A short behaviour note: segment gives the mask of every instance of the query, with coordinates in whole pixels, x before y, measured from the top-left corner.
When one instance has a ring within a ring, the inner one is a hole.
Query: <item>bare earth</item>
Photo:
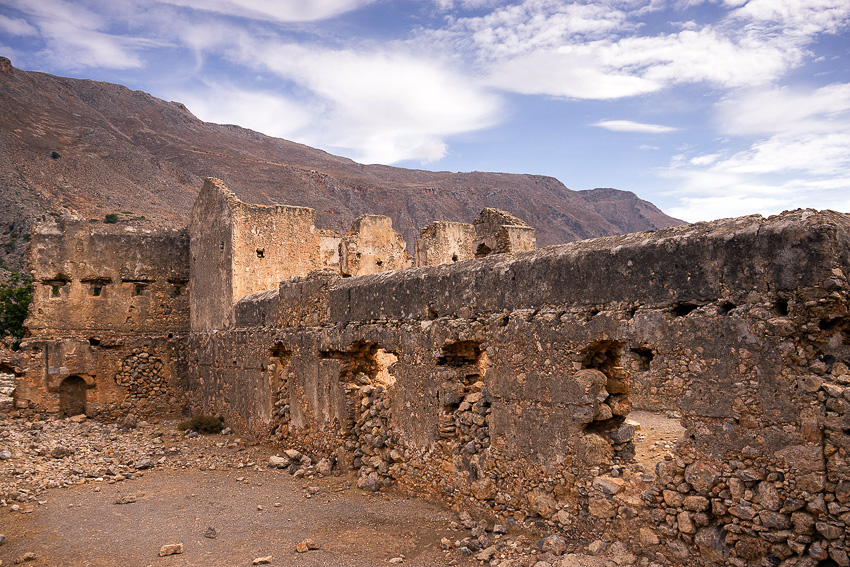
[[[155,427],[116,435],[113,429],[91,423],[51,430],[50,439],[64,432],[71,435],[64,443],[77,446],[77,456],[86,450],[108,452],[110,447],[135,446],[137,453],[128,453],[127,462],[137,458],[139,453],[171,454],[179,446],[178,457],[168,457],[168,465],[134,473],[129,481],[120,475],[36,492],[24,502],[4,502],[0,509],[0,532],[8,538],[0,548],[0,565],[11,565],[26,553],[34,552],[36,559],[24,565],[69,567],[124,566],[248,566],[257,558],[271,556],[271,565],[369,567],[403,559],[404,566],[480,565],[478,561],[455,550],[442,551],[441,538],[454,542],[469,536],[469,530],[458,529],[456,514],[438,506],[390,493],[370,494],[356,488],[354,476],[295,478],[284,471],[263,466],[275,448],[220,442],[221,436],[204,436],[187,440],[165,424],[159,426],[164,444],[145,445]],[[650,473],[684,431],[678,421],[663,414],[635,411],[630,417],[641,425],[635,436],[637,461]],[[0,443],[13,448],[12,468],[0,470],[0,482],[29,477],[23,469],[42,471],[28,478],[43,478],[75,466],[66,459],[25,462],[17,447],[27,447],[23,440],[31,438],[47,445],[47,433],[31,434],[24,431]],[[526,556],[529,565],[534,563],[532,541],[519,534],[490,535],[500,548],[500,556]],[[159,558],[161,546],[182,542],[184,553]],[[298,554],[295,544],[311,538],[320,548]],[[135,503],[115,504],[119,499],[135,496]],[[215,538],[204,537],[209,528],[215,529]],[[49,466],[64,466],[51,473]],[[103,443],[105,436],[115,444]]]
[[[67,489],[53,489],[42,495],[43,505],[36,505],[30,514],[0,512],[0,532],[7,534],[8,543],[0,549],[0,557],[7,566],[26,552],[35,552],[37,560],[26,565],[85,566],[227,566],[250,565],[255,558],[273,556],[272,565],[336,565],[349,567],[385,564],[391,558],[403,556],[405,565],[432,566],[453,564],[440,548],[441,537],[460,538],[459,532],[448,528],[456,516],[435,506],[401,496],[373,496],[353,488],[351,477],[333,477],[306,482],[277,471],[165,471],[147,471],[140,480],[111,484],[92,483]],[[158,553],[162,544],[183,543],[184,554],[159,558]],[[310,538],[321,548],[301,554],[294,550],[297,543]],[[136,503],[114,504],[118,499],[133,494],[137,499]],[[217,530],[215,540],[203,536],[209,526]],[[310,495],[307,487],[318,488],[318,493]],[[468,564],[459,556],[460,564]]]

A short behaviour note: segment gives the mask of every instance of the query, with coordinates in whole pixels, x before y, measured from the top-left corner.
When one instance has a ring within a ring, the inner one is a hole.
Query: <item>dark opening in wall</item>
[[[783,317],[789,315],[789,305],[787,300],[783,298],[778,298],[774,304],[774,310],[776,314]]]
[[[92,278],[80,280],[88,286],[88,294],[93,297],[98,297],[102,296],[106,286],[113,281],[109,278],[104,277]]]
[[[87,386],[84,380],[78,376],[70,376],[62,381],[59,387],[59,405],[60,415],[73,416],[86,413],[86,390]]]
[[[737,305],[731,302],[726,301],[721,304],[718,309],[718,313],[721,315],[725,315],[729,313],[737,307]]]
[[[453,262],[457,262],[458,260],[458,256],[455,254],[453,254],[451,258],[452,263]]]
[[[171,298],[180,296],[184,294],[187,288],[188,280],[182,279],[169,279],[168,282],[172,285]]]
[[[101,343],[100,339],[94,337],[90,337],[88,340],[90,346],[99,346]]]
[[[145,294],[145,292],[152,282],[151,280],[135,279],[123,279],[122,281],[123,283],[131,285],[132,293],[133,296],[140,296]]]
[[[650,348],[644,347],[636,347],[629,350],[636,355],[637,363],[637,371],[649,371],[651,363],[654,357],[654,353]]]
[[[382,267],[383,265],[383,261],[381,260],[377,260],[376,262],[376,266],[378,267]]]
[[[684,317],[686,316],[699,307],[699,305],[691,303],[679,303],[674,306],[671,311],[675,317]]]
[[[850,318],[844,317],[836,317],[834,318],[824,318],[819,321],[819,327],[821,330],[828,331],[839,329],[843,330],[850,326]]]
[[[624,343],[617,341],[597,341],[589,345],[580,352],[581,358],[580,362],[583,368],[590,368],[600,370],[603,374],[610,375],[615,367],[620,367],[620,361],[622,349]]]
[[[437,366],[452,366],[456,367],[468,365],[477,365],[482,355],[481,344],[473,341],[458,341],[460,342],[449,343],[441,349],[441,356],[437,358]]]
[[[481,258],[485,257],[491,253],[492,249],[482,242],[477,248],[475,254],[475,258]]]
[[[50,298],[57,298],[61,297],[62,293],[62,289],[70,282],[70,278],[61,274],[60,274],[55,277],[49,280],[43,280],[43,284],[49,286],[51,289]]]
[[[264,258],[264,250],[263,248],[259,248],[257,249],[256,250],[256,254],[258,258]]]

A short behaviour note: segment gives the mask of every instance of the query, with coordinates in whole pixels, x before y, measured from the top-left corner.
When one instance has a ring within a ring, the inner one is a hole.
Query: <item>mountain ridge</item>
[[[61,77],[14,68],[8,59],[0,58],[0,258],[6,268],[21,269],[24,243],[34,221],[71,212],[101,222],[108,213],[122,213],[121,220],[156,226],[185,226],[195,198],[206,176],[221,178],[242,200],[255,203],[306,206],[316,209],[316,226],[346,232],[355,217],[365,213],[388,215],[411,247],[422,227],[436,220],[470,221],[486,206],[509,211],[536,228],[540,246],[599,236],[655,229],[682,223],[630,192],[611,189],[572,191],[554,177],[526,174],[433,171],[364,164],[298,143],[268,136],[239,126],[202,122],[183,103],[163,101],[149,94],[111,83]]]

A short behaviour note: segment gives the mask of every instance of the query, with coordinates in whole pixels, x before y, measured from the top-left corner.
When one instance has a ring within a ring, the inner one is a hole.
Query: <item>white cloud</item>
[[[227,44],[205,47],[223,50],[235,63],[260,72],[271,73],[280,80],[296,84],[310,104],[311,119],[309,125],[299,126],[298,141],[342,153],[360,161],[390,163],[411,159],[427,162],[439,159],[447,153],[446,137],[487,127],[497,123],[500,99],[452,68],[447,62],[406,53],[401,46],[390,46],[385,49],[333,49],[258,39],[245,34],[227,34]],[[219,111],[211,105],[211,120],[221,122],[226,115],[224,107]],[[286,123],[273,132],[291,131],[295,127]],[[271,124],[261,125],[260,131],[272,134]]]
[[[811,90],[788,87],[765,89],[740,93],[722,102],[719,107],[719,127],[725,133],[739,136],[744,135],[772,133],[783,133],[830,132],[846,130],[850,119],[850,83],[838,83]]]
[[[8,0],[12,5],[30,18],[29,24],[44,40],[46,47],[43,54],[61,68],[77,69],[86,67],[129,68],[143,67],[143,60],[137,53],[142,49],[162,44],[161,42],[141,37],[131,37],[111,34],[105,31],[110,25],[110,20],[79,5],[61,0],[41,0],[34,2],[23,0]]]
[[[258,131],[271,136],[293,139],[298,138],[300,130],[311,124],[315,110],[303,104],[288,99],[278,93],[252,91],[229,84],[210,83],[201,90],[174,92],[171,97],[182,102],[200,119],[221,124],[233,124]]]
[[[578,3],[567,3],[554,0],[526,0],[520,3],[497,9],[484,16],[456,19],[448,29],[423,34],[423,42],[438,41],[455,50],[468,53],[489,76],[489,84],[512,92],[602,100],[628,97],[654,92],[673,85],[706,83],[727,89],[769,84],[799,65],[809,56],[807,47],[818,34],[833,32],[850,26],[850,3],[840,0],[754,0],[742,6],[734,1],[721,7],[721,19],[711,23],[691,21],[679,24],[681,31],[673,33],[643,33],[643,18],[648,11],[684,9],[702,2],[698,0],[642,2],[623,0],[600,0]]]
[[[363,7],[374,2],[376,0],[288,0],[280,1],[258,0],[157,0],[163,3],[231,16],[243,17],[250,19],[286,22],[309,22],[322,20],[334,17]]]
[[[850,83],[839,83],[808,91],[800,89],[766,89],[747,93],[723,101],[720,112],[720,128],[736,136],[757,135],[763,136],[744,149],[735,152],[676,156],[661,176],[676,180],[678,187],[676,193],[683,205],[670,213],[688,220],[711,218],[727,202],[726,216],[762,211],[774,212],[818,202],[822,206],[850,212]]]
[[[600,63],[599,59],[585,47],[553,52],[537,52],[516,57],[492,65],[486,83],[492,86],[506,90],[526,94],[538,94],[579,99],[606,100],[633,96],[654,92],[663,86],[657,82],[629,74],[618,72]]]
[[[28,36],[37,35],[38,31],[25,20],[17,18],[11,18],[0,14],[0,31],[15,36]]]
[[[666,133],[676,131],[677,128],[667,126],[652,124],[642,123],[626,120],[602,120],[591,125],[594,126],[617,132],[642,133]]]

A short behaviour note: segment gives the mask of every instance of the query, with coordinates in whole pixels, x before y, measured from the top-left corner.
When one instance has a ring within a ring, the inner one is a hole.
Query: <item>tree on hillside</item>
[[[29,304],[32,298],[33,286],[30,276],[21,276],[18,272],[14,272],[6,283],[0,282],[0,337],[10,336],[16,339],[13,343],[13,349],[16,349],[24,335],[25,331],[23,324],[27,315]]]

